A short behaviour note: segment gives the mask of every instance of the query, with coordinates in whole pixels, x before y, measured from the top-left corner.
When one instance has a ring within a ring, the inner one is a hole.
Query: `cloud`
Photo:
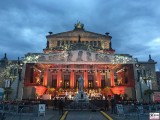
[[[112,0],[108,1],[104,0],[97,1],[89,0],[69,0],[71,1],[61,0],[56,1],[50,0],[45,1],[43,0],[29,0],[25,1],[19,0],[9,1],[11,0],[0,1],[0,26],[1,30],[0,35],[0,46],[1,50],[0,55],[2,57],[5,52],[8,53],[10,58],[15,59],[19,56],[23,56],[28,52],[42,52],[42,50],[46,45],[46,37],[47,32],[51,31],[54,33],[64,32],[65,31],[72,30],[77,20],[85,24],[85,28],[87,31],[91,31],[103,34],[109,32],[112,37],[112,46],[116,51],[116,53],[127,53],[133,55],[133,57],[137,57],[142,60],[148,60],[148,54],[153,54],[153,59],[159,62],[159,58],[160,54],[158,53],[159,49],[160,27],[159,29],[160,10],[159,6],[160,2],[159,0],[150,1],[142,0],[141,1],[137,0],[132,1],[124,0]]]

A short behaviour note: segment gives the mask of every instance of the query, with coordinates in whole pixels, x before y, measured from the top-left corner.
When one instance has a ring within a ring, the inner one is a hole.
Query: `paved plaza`
[[[106,117],[105,117],[98,111],[70,111],[67,116],[66,120],[107,120]]]
[[[86,110],[69,110],[69,111],[67,115],[65,120],[104,120],[108,120],[107,117],[104,116],[101,112],[97,110],[98,111]],[[46,108],[46,112],[45,116],[41,116],[37,117],[39,116],[27,115],[14,115],[6,114],[5,117],[6,119],[4,120],[63,120],[65,119],[61,119],[62,115],[60,113],[59,115],[59,110],[57,109],[58,110],[54,110],[51,108],[47,109]],[[149,114],[143,115],[138,115],[134,114],[130,115],[124,115],[126,116],[122,115],[113,114],[112,115],[110,111],[105,111],[106,114],[110,116],[113,120],[149,120]]]
[[[139,114],[130,114],[122,115],[112,114],[110,113],[112,112],[109,111],[105,112],[105,113],[110,116],[113,120],[149,120],[149,113],[147,114],[137,115]]]
[[[28,115],[15,115],[17,114],[13,115],[9,114],[5,114],[5,120],[58,120],[62,117],[61,113],[60,115],[58,110],[54,110],[51,108],[48,109],[46,109],[46,111],[45,116],[41,115],[42,116]]]

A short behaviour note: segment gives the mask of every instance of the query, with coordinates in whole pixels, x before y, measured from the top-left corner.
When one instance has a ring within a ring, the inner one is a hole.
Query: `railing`
[[[19,119],[20,120],[21,120],[22,116],[27,115],[27,117],[29,117],[33,119],[38,115],[38,105],[25,105],[9,104],[0,104],[0,115],[1,113],[0,118],[1,120],[5,120],[6,118],[9,119],[14,119],[16,116],[16,119],[18,115]]]
[[[122,105],[121,109],[118,110],[118,107],[115,108],[117,108],[116,115],[118,115],[119,119],[122,119],[127,120],[131,118],[132,116],[133,120],[139,120],[146,119],[144,120],[149,119],[150,113],[159,113],[160,111],[160,104],[156,104],[142,105],[138,105],[130,104],[128,105]]]
[[[124,114],[135,113],[137,112],[139,114],[146,114],[152,112],[160,112],[160,104],[154,104],[156,105],[149,104],[151,105],[123,105]]]

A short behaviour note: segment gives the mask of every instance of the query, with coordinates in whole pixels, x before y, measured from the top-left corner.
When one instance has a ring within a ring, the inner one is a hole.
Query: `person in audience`
[[[116,101],[113,96],[110,102],[111,102],[111,113],[114,114],[116,113]]]
[[[63,103],[62,97],[59,101],[59,105],[58,103],[59,107],[59,114],[63,115],[64,101]]]
[[[105,112],[106,110],[109,111],[109,102],[108,98],[105,98]]]

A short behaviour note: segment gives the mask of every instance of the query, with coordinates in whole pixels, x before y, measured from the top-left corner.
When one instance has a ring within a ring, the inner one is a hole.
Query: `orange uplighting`
[[[112,90],[114,94],[124,94],[125,90],[125,87],[123,86],[117,86],[110,89]]]
[[[42,95],[43,95],[46,90],[47,89],[43,86],[35,86],[36,92],[37,94],[41,96]]]

